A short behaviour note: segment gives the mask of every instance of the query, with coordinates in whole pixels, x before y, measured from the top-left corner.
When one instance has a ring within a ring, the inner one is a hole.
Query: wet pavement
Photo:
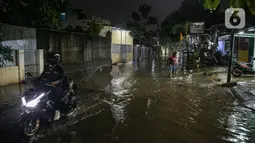
[[[170,143],[210,143],[233,142],[239,143],[244,142],[251,142],[255,136],[255,115],[250,110],[240,106],[238,100],[233,97],[228,89],[215,86],[215,83],[209,80],[204,76],[180,71],[177,78],[173,79],[166,78],[168,74],[165,67],[165,62],[155,60],[151,61],[145,60],[143,62],[113,66],[110,68],[104,68],[95,73],[90,79],[85,82],[82,77],[82,73],[73,74],[72,77],[78,83],[79,91],[79,106],[71,115],[57,122],[49,127],[43,128],[39,134],[29,142],[43,143],[123,143]],[[1,135],[4,136],[1,142],[28,142],[19,138],[17,122],[16,122],[18,107],[13,108],[1,113]]]

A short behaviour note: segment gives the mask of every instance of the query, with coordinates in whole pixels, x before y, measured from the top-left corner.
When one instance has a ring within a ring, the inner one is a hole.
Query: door
[[[248,62],[249,60],[249,47],[248,49],[249,45],[248,38],[240,38],[238,52],[238,61],[243,62]]]

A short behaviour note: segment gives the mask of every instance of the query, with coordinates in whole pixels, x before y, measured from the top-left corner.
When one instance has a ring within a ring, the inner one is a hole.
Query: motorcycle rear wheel
[[[33,136],[39,131],[40,127],[40,119],[29,117],[24,120],[23,129],[22,127],[24,135],[27,137],[31,137]]]
[[[232,71],[232,75],[235,77],[241,77],[242,73],[243,74],[241,70],[237,68],[233,68]]]

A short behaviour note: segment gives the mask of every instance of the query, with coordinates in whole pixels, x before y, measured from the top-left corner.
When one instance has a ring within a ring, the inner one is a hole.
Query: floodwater
[[[81,81],[83,74],[76,74],[72,76],[77,81],[79,89],[79,107],[67,117],[49,127],[42,129],[38,135],[29,142],[42,143],[139,143],[215,143],[234,142],[238,143],[247,142],[252,142],[255,135],[255,115],[250,110],[240,107],[238,102],[230,93],[227,89],[217,87],[214,82],[209,80],[205,76],[182,72],[177,73],[179,76],[174,79],[168,79],[164,61],[158,61],[154,60],[150,61],[146,61],[132,64],[125,64],[102,69],[97,72],[85,83]]]

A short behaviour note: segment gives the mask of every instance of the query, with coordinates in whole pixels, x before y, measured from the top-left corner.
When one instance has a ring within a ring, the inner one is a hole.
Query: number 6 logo
[[[244,9],[238,8],[230,8],[226,10],[225,13],[225,26],[229,29],[241,29],[245,27],[245,13]]]

